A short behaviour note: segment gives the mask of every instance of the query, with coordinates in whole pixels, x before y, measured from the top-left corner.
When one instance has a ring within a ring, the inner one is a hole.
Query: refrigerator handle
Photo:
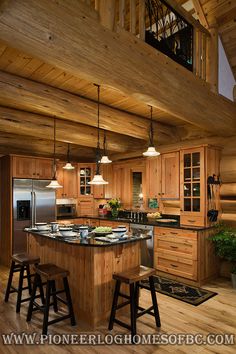
[[[36,192],[33,192],[34,196],[34,225],[37,221],[36,206]]]
[[[31,194],[31,227],[34,227],[34,196],[32,191]]]

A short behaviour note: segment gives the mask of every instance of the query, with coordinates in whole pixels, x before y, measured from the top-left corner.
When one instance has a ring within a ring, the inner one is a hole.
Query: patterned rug
[[[155,286],[156,291],[184,302],[186,302],[192,305],[197,306],[209,299],[218,294],[205,289],[197,287],[190,286],[186,284],[182,283],[169,279],[159,276],[154,276],[154,280]],[[141,284],[146,285],[149,287],[149,283],[148,280],[143,280]]]

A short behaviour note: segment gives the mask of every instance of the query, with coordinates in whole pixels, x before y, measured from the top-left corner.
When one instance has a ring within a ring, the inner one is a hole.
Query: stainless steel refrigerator
[[[13,182],[13,246],[13,253],[17,253],[26,252],[27,248],[27,244],[26,233],[22,231],[26,227],[34,226],[36,222],[50,222],[56,220],[56,198],[54,189],[46,188],[50,181],[46,180],[18,179],[14,179]]]

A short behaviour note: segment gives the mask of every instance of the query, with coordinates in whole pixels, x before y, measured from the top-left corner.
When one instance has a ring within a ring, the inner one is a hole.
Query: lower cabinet
[[[190,230],[155,227],[154,230],[154,267],[158,272],[165,273],[168,278],[168,276],[172,277],[183,278],[183,282],[189,280],[198,284],[201,284],[208,280],[217,276],[218,270],[218,261],[214,253],[214,247],[212,247],[212,243],[209,239],[209,235],[215,231],[208,229],[201,231],[192,231]]]

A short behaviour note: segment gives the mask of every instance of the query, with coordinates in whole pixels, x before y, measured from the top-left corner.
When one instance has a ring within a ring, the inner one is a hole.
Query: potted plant
[[[216,255],[220,256],[219,257],[232,263],[231,276],[233,288],[235,288],[236,290],[236,229],[233,229],[223,225],[218,225],[218,230],[216,234],[210,237],[210,238],[213,242],[215,246]]]
[[[113,218],[117,218],[119,213],[119,209],[121,206],[121,205],[120,201],[116,198],[114,199],[112,199],[108,201],[108,205],[110,206],[111,212]]]

